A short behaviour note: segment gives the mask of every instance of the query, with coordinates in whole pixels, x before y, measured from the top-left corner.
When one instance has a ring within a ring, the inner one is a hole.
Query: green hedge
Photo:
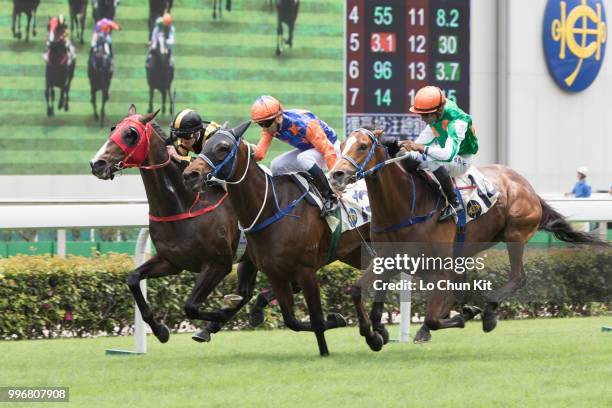
[[[66,336],[83,336],[124,333],[130,329],[133,322],[134,303],[126,284],[126,275],[133,267],[133,259],[127,255],[109,254],[94,258],[72,257],[65,259],[48,256],[15,256],[0,260],[0,339],[14,338],[18,339]],[[612,251],[599,252],[588,250],[552,249],[531,251],[526,256],[527,285],[518,296],[500,307],[500,317],[505,318],[544,316],[569,316],[611,313]],[[170,328],[177,329],[185,322],[183,305],[195,282],[195,274],[184,273],[178,276],[148,281],[148,298],[157,318],[163,320]],[[348,290],[360,275],[359,271],[336,262],[319,272],[322,299],[325,312],[341,312],[355,323],[354,309]],[[490,256],[485,270],[468,278],[489,278],[496,287],[506,279],[508,267],[505,253],[499,251],[498,255]],[[232,272],[211,295],[206,308],[220,308],[223,295],[236,292],[236,276]],[[266,328],[273,328],[282,323],[279,308],[274,305],[266,310]],[[417,293],[413,297],[412,311],[423,316],[425,309],[425,296]],[[227,327],[231,329],[247,327],[248,315],[243,310]],[[464,296],[466,303],[483,305],[482,294],[471,292]],[[306,317],[306,307],[300,294],[296,299],[298,318]],[[269,288],[266,278],[260,273],[257,291]],[[396,311],[399,306],[391,294],[387,307],[387,311]]]

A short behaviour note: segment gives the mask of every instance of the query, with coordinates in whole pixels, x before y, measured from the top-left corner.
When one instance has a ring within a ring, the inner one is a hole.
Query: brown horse
[[[149,324],[155,336],[163,343],[169,340],[169,330],[165,325],[157,322],[140,289],[140,280],[179,274],[184,270],[199,274],[196,285],[185,305],[185,311],[188,318],[210,321],[208,325],[194,336],[195,341],[209,341],[210,333],[214,333],[252,298],[257,271],[247,256],[243,256],[238,267],[238,292],[242,299],[236,306],[212,312],[200,311],[200,306],[219,283],[231,270],[240,235],[234,209],[224,190],[219,187],[210,188],[204,196],[193,193],[185,188],[182,179],[182,166],[171,160],[168,155],[162,129],[153,120],[157,112],[146,115],[137,115],[133,104],[126,118],[114,128],[109,138],[90,162],[93,174],[100,179],[112,179],[115,172],[127,167],[138,167],[145,186],[151,216],[149,225],[151,237],[157,251],[155,256],[128,275],[128,284],[145,322]]]
[[[286,44],[291,48],[293,45],[293,37],[295,25],[299,10],[299,0],[276,0],[277,16],[277,42],[276,55],[280,56],[283,50],[283,45]],[[283,37],[283,24],[287,24],[288,36],[287,41]]]
[[[71,47],[65,40],[67,28],[65,24],[61,23],[59,17],[53,17],[49,19],[48,28],[48,53],[46,69],[46,78],[45,97],[47,105],[47,116],[53,116],[54,112],[53,106],[55,99],[55,87],[59,87],[60,93],[58,104],[58,110],[64,109],[65,111],[69,111],[69,95],[71,83],[74,76],[76,61],[76,57],[71,60],[68,46]]]
[[[343,148],[342,157],[331,171],[332,183],[335,188],[342,189],[350,182],[361,176],[365,177],[372,211],[371,238],[373,242],[419,242],[448,243],[447,249],[439,250],[438,256],[453,256],[453,243],[456,239],[457,229],[452,219],[439,223],[438,218],[443,206],[438,204],[439,194],[426,180],[416,174],[416,164],[406,170],[396,163],[386,165],[382,164],[390,157],[387,148],[380,142],[381,130],[357,129],[350,134]],[[500,193],[496,204],[481,217],[469,223],[466,230],[464,251],[461,256],[471,256],[495,242],[507,242],[510,264],[509,281],[502,287],[488,294],[486,307],[483,313],[483,330],[488,333],[496,327],[497,321],[495,311],[498,305],[526,284],[526,277],[523,265],[524,246],[538,229],[551,232],[558,238],[566,242],[579,243],[599,243],[592,235],[574,231],[564,218],[540,198],[526,180],[512,169],[498,164],[478,167]],[[447,318],[456,300],[451,292],[435,291],[429,293],[425,323],[415,337],[415,343],[431,340],[430,330],[458,327],[463,327],[466,320],[474,316],[473,310],[469,309],[451,318]],[[352,294],[359,318],[360,332],[372,349],[376,351],[381,349],[383,342],[376,330],[380,325],[382,302],[375,302],[370,318],[366,315],[362,300],[362,291],[371,287],[375,277],[370,267],[353,287]],[[453,271],[425,277],[437,281],[442,279],[457,280],[457,274]],[[414,208],[416,214],[432,214],[410,222]],[[397,152],[397,143],[391,145]]]
[[[206,181],[214,177],[227,181],[228,192],[241,224],[249,227],[245,229],[248,245],[248,254],[258,268],[267,275],[279,302],[286,326],[295,331],[310,331],[315,333],[321,356],[329,355],[324,335],[325,330],[345,326],[346,322],[340,314],[329,314],[325,320],[321,304],[319,286],[316,274],[317,270],[332,260],[337,259],[357,267],[360,262],[360,234],[369,234],[369,226],[365,223],[361,228],[343,233],[339,240],[336,251],[330,251],[331,231],[326,221],[320,217],[320,209],[304,201],[305,195],[288,175],[272,177],[253,161],[249,145],[243,142],[241,137],[248,127],[250,121],[232,130],[224,128],[218,131],[207,140],[199,157],[190,164],[184,172],[185,184],[193,190],[198,191]],[[307,304],[310,317],[310,323],[301,322],[295,317],[292,285],[295,281],[301,287]]]

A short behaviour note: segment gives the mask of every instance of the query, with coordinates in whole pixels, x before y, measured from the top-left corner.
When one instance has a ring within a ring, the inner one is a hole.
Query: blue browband
[[[225,181],[230,178],[234,171],[236,164],[236,159],[239,146],[241,141],[241,137],[237,138],[230,132],[224,129],[220,129],[215,133],[220,133],[227,136],[231,137],[234,141],[232,149],[228,155],[217,166],[203,153],[199,154],[198,157],[202,158],[213,170],[208,176],[209,181],[212,177]],[[218,177],[219,172],[231,161],[232,164],[229,172],[225,178]]]

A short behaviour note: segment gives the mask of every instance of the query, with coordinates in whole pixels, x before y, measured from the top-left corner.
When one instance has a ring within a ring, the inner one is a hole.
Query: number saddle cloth
[[[339,207],[334,216],[327,216],[326,220],[333,233],[341,221],[341,232],[352,230],[370,222],[371,217],[371,213],[365,180],[362,179],[357,182],[349,186],[343,193],[341,198],[343,203],[338,203]],[[321,197],[315,186],[309,182],[310,178],[307,173],[290,173],[288,174],[303,192],[309,191],[306,199],[310,204],[316,206],[321,210],[323,209],[323,202]]]
[[[473,164],[466,173],[460,176],[454,177],[453,180],[458,197],[460,197],[466,216],[466,224],[473,220],[477,219],[489,211],[496,202],[499,196],[499,191],[497,191],[493,185]],[[426,174],[431,183],[441,190],[441,188],[436,178],[430,170],[426,169],[418,171]]]

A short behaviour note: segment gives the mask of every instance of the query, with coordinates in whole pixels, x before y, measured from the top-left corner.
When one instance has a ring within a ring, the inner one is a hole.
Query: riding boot
[[[441,186],[444,193],[447,199],[447,206],[443,210],[438,221],[442,222],[453,216],[457,213],[462,210],[461,204],[458,201],[455,192],[452,180],[447,170],[442,166],[441,166],[433,172]]]
[[[328,181],[322,169],[315,163],[309,170],[308,168],[308,173],[312,176],[313,182],[315,186],[319,191],[323,199],[323,209],[321,214],[322,218],[328,215],[332,215],[336,208],[338,204],[338,200],[335,194],[331,189]]]

